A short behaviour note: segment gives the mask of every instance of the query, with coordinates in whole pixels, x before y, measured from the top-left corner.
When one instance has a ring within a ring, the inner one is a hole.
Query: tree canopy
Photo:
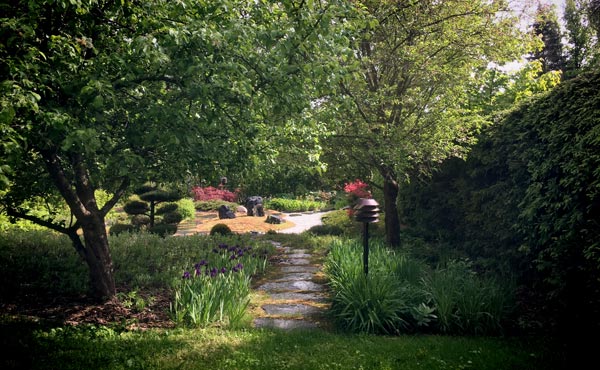
[[[389,1],[364,1],[364,10],[370,17],[371,21],[356,46],[356,53],[360,66],[354,78],[343,79],[341,99],[334,99],[341,114],[335,133],[329,141],[329,157],[336,166],[349,165],[355,173],[360,171],[376,173],[374,184],[383,188],[387,239],[393,245],[399,244],[399,221],[397,215],[396,203],[399,184],[418,173],[429,172],[432,165],[449,156],[460,156],[464,154],[474,132],[483,125],[484,119],[479,112],[468,108],[469,87],[491,61],[502,63],[517,57],[524,51],[526,37],[521,36],[503,1],[435,1],[403,2]]]
[[[69,235],[76,249],[90,267],[92,290],[97,297],[114,295],[112,267],[103,218],[131,184],[148,180],[160,182],[196,173],[217,174],[224,168],[242,170],[256,157],[272,155],[265,144],[276,133],[289,131],[286,120],[303,112],[324,88],[335,81],[338,71],[335,62],[348,51],[344,20],[352,15],[352,7],[342,1],[313,2],[279,1],[166,1],[61,0],[44,2],[23,0],[1,3],[0,94],[0,183],[4,192],[1,209],[11,216],[25,218]],[[36,196],[50,199],[58,194],[66,202],[74,217],[69,225],[29,214],[24,202]],[[94,189],[108,189],[114,197],[101,207],[95,202]],[[83,242],[76,232],[82,228]]]

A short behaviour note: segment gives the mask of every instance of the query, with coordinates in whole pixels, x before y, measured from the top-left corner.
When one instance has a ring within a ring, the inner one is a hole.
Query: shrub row
[[[270,209],[287,212],[298,212],[315,211],[324,209],[328,205],[324,202],[308,200],[289,199],[279,198],[273,198],[266,201],[265,207]]]

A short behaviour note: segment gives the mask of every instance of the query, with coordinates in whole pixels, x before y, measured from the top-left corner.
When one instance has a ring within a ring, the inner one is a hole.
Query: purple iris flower
[[[209,263],[205,260],[201,260],[201,261],[195,264],[194,267],[195,269],[199,269],[200,267],[208,264]]]
[[[182,278],[185,279],[190,279],[191,277],[190,273],[187,271],[186,270],[183,274]]]
[[[227,268],[223,267],[222,267],[220,271],[222,274],[226,273],[227,272]]]

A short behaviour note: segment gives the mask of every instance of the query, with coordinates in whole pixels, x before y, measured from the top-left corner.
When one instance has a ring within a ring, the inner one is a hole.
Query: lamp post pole
[[[368,276],[368,264],[369,248],[368,244],[369,238],[369,223],[373,223],[378,222],[378,203],[373,199],[361,198],[355,207],[356,213],[356,221],[363,222],[363,266],[364,274]]]
[[[368,269],[369,249],[368,243],[369,235],[369,223],[367,222],[363,222],[363,266],[364,274],[367,275],[368,273]]]

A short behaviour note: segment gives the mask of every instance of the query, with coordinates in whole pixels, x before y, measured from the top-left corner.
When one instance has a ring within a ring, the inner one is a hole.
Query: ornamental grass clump
[[[230,246],[226,244],[220,244],[211,251],[207,257],[194,264],[193,269],[184,272],[174,287],[174,299],[171,305],[171,313],[173,320],[179,324],[196,327],[202,327],[214,324],[227,325],[231,327],[237,327],[242,321],[249,302],[250,282],[253,275],[264,272],[267,266],[267,252],[258,253],[251,247]]]
[[[362,245],[356,241],[346,241],[334,240],[331,246],[331,250],[325,265],[325,270],[329,278],[333,294],[331,312],[332,316],[339,327],[354,332],[389,334],[414,331],[416,327],[424,325],[433,319],[432,310],[428,305],[427,297],[419,284],[413,283],[419,280],[425,266],[402,255],[398,255],[386,248],[379,242],[374,242],[371,246],[369,275],[365,276],[362,263]]]
[[[332,292],[331,312],[334,320],[341,328],[356,332],[393,334],[403,332],[439,332],[447,334],[497,334],[502,332],[502,326],[514,305],[511,292],[513,286],[512,282],[489,278],[476,274],[469,262],[463,261],[450,261],[444,266],[433,269],[411,256],[388,249],[384,244],[376,241],[372,241],[369,259],[369,274],[365,276],[362,263],[362,244],[357,240],[332,241],[325,266]]]
[[[512,294],[514,284],[510,281],[500,283],[497,279],[482,277],[474,273],[470,264],[465,261],[449,261],[447,265],[432,272],[424,281],[427,290],[436,308],[438,319],[439,330],[444,333],[461,334],[495,334],[502,331],[502,325],[514,304]]]

